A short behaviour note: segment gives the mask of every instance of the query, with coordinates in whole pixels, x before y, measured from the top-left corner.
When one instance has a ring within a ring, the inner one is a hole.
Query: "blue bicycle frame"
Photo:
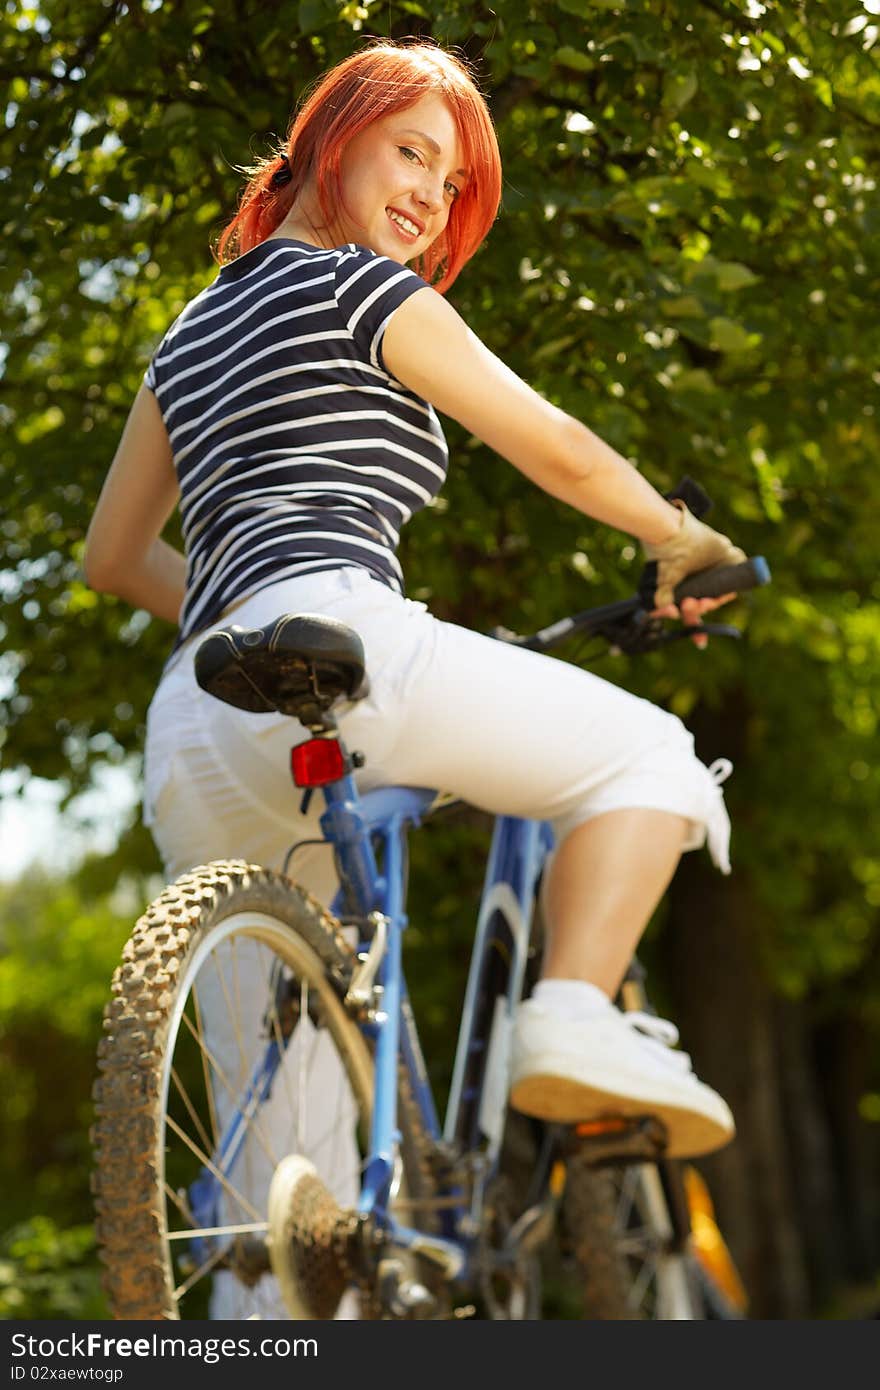
[[[394,788],[375,791],[360,797],[350,776],[324,789],[328,807],[320,821],[326,838],[335,845],[343,889],[334,907],[338,912],[348,897],[362,914],[381,912],[388,936],[377,979],[382,990],[380,1011],[375,1018],[375,1097],[369,1155],[358,1208],[378,1221],[394,1245],[409,1246],[419,1234],[399,1225],[388,1208],[398,1137],[396,1114],[398,1055],[402,1056],[426,1133],[439,1140],[441,1132],[405,986],[400,943],[407,923],[404,898],[405,838],[409,827],[418,825],[438,798],[432,790]],[[501,1143],[506,1095],[508,1039],[513,1013],[522,991],[535,889],[542,865],[553,841],[549,825],[501,816],[496,821],[466,992],[443,1138],[471,1152],[480,1147],[483,1182],[493,1173]],[[507,957],[506,990],[485,1001],[486,976],[492,949],[502,943]],[[378,872],[373,845],[381,843],[383,872]],[[452,1229],[464,1210],[452,1210]],[[486,1030],[485,1005],[492,1009]]]
[[[436,1256],[442,1252],[451,1275],[465,1272],[472,1243],[469,1232],[479,1230],[478,1215],[485,1187],[497,1168],[504,1127],[510,1029],[523,987],[536,886],[554,837],[548,824],[502,816],[496,818],[467,984],[445,1123],[441,1129],[406,987],[402,961],[402,937],[407,924],[405,896],[406,836],[428,815],[439,799],[435,790],[393,787],[360,794],[350,773],[322,788],[326,806],[320,822],[325,839],[334,846],[341,888],[331,908],[336,916],[369,920],[384,933],[384,947],[376,976],[378,1007],[372,1008],[362,1026],[375,1039],[375,1087],[369,1150],[363,1174],[358,1210],[384,1232],[390,1244],[404,1249],[424,1247],[424,1234],[396,1221],[391,1202],[396,1150],[400,1140],[397,1112],[398,1066],[401,1057],[425,1133],[470,1156],[472,1196],[443,1210],[443,1238],[429,1237]],[[283,1056],[275,1040],[268,1042],[212,1155],[212,1171],[205,1167],[187,1194],[197,1224],[217,1225],[223,1178],[230,1176],[246,1137],[246,1116],[267,1098]],[[372,942],[361,940],[357,951],[362,958]],[[381,872],[375,847],[381,848]]]

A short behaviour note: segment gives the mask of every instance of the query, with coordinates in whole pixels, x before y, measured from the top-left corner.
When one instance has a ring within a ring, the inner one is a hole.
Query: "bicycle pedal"
[[[667,1129],[654,1115],[636,1118],[610,1117],[574,1125],[571,1132],[574,1149],[586,1162],[595,1167],[621,1165],[642,1161],[655,1161],[663,1156],[667,1145]]]

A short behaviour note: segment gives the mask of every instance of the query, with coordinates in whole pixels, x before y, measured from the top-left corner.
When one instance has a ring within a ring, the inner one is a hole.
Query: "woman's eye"
[[[418,162],[418,153],[409,147],[398,147],[404,158],[411,162],[415,161]]]
[[[460,193],[460,189],[455,184],[450,181],[446,181],[445,188],[448,195],[454,199],[458,197]]]

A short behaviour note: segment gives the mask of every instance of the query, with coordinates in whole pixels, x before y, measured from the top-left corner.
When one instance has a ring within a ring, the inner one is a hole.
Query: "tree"
[[[145,707],[171,641],[166,626],[85,589],[78,568],[87,519],[151,348],[185,300],[214,274],[205,248],[235,204],[239,165],[285,130],[290,107],[316,75],[371,33],[429,34],[478,58],[507,165],[503,208],[496,231],[454,288],[452,299],[485,340],[546,395],[585,420],[664,488],[689,471],[713,493],[719,526],[773,563],[775,586],[749,607],[747,647],[684,651],[634,667],[608,658],[598,668],[689,718],[707,758],[736,748],[739,766],[728,797],[736,818],[737,922],[749,922],[736,1014],[744,1027],[756,990],[802,1002],[806,1049],[837,1020],[855,1021],[864,1041],[863,1090],[850,1101],[877,1120],[879,855],[871,828],[880,772],[869,751],[876,733],[880,614],[873,531],[880,497],[877,469],[878,201],[875,177],[880,119],[876,5],[840,2],[565,0],[429,7],[313,0],[275,5],[49,0],[37,11],[18,6],[1,40],[0,67],[12,81],[2,166],[7,251],[0,465],[8,511],[1,528],[5,641],[4,756],[8,765],[83,786],[95,764],[139,749]],[[477,442],[450,428],[453,469],[443,500],[413,522],[402,553],[411,591],[439,612],[482,628],[500,620],[523,629],[633,585],[639,562],[633,546],[543,496]],[[666,934],[694,950],[706,889],[686,866]],[[700,978],[682,1007],[708,1024],[725,982]],[[868,1121],[854,1121],[837,1171],[860,1172]],[[771,1142],[784,1175],[797,1163],[790,1132]],[[781,1048],[767,1041],[768,1077],[780,1088]],[[804,1306],[805,1293],[782,1297],[777,1286],[765,1306]],[[723,1084],[731,1050],[716,1048],[714,1080]],[[865,1258],[878,1259],[875,1211]],[[816,1116],[832,1113],[820,1092]]]

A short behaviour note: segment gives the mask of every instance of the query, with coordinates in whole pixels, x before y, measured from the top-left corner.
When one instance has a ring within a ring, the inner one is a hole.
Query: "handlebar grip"
[[[769,583],[771,578],[769,566],[764,556],[756,556],[737,564],[715,566],[688,576],[675,587],[674,596],[676,604],[685,598],[709,598],[720,597],[728,593],[740,592]]]

